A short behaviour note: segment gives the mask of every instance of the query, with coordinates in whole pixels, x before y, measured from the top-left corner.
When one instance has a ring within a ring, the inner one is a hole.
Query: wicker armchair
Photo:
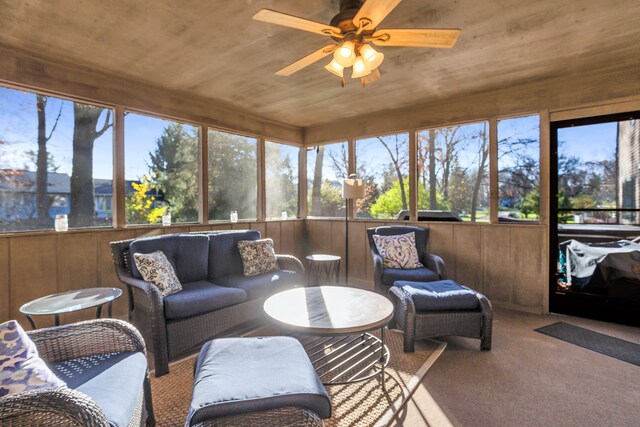
[[[110,243],[117,276],[128,287],[129,319],[141,332],[153,356],[156,377],[169,373],[169,362],[197,349],[206,341],[230,329],[263,318],[263,305],[265,298],[250,299],[246,301],[187,318],[172,320],[166,318],[163,298],[155,285],[132,276],[131,267],[130,245],[135,239],[123,240]],[[302,264],[296,257],[287,255],[277,255],[277,260],[281,269],[303,274],[304,268]],[[199,234],[210,235],[230,233],[239,231],[215,231],[213,232],[191,233],[191,235]]]
[[[40,357],[50,365],[90,356],[98,356],[124,352],[141,352],[146,354],[144,342],[138,331],[126,322],[114,319],[98,319],[55,327],[36,330],[27,332],[37,347]],[[63,388],[44,389],[21,393],[0,399],[0,426],[69,426],[110,427],[107,416],[97,403],[84,393],[67,387]],[[130,426],[155,425],[148,374],[147,372]]]
[[[373,259],[374,275],[374,283],[376,292],[386,295],[390,286],[392,286],[394,281],[398,280],[421,281],[425,282],[446,279],[446,269],[444,261],[440,256],[433,254],[427,253],[428,229],[412,226],[384,226],[380,227],[372,228],[367,229],[368,238],[371,254]],[[388,269],[383,266],[383,260],[377,249],[373,237],[375,235],[396,235],[410,233],[415,232],[416,247],[420,261],[424,267],[420,269],[404,270]]]

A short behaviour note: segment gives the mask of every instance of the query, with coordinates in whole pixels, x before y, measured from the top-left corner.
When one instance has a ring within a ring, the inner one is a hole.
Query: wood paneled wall
[[[302,258],[306,252],[303,242],[307,241],[304,221],[298,220],[283,221],[224,223],[225,224],[161,227],[143,227],[119,230],[112,229],[102,230],[71,231],[63,233],[48,232],[18,233],[12,235],[0,236],[0,322],[16,318],[25,328],[29,328],[26,318],[18,311],[20,306],[33,299],[53,293],[88,287],[118,287],[127,292],[117,278],[108,242],[153,235],[222,229],[257,229],[262,235],[273,239],[278,253],[292,254]],[[90,319],[95,316],[95,310],[88,310],[63,316],[60,321],[67,322]],[[127,297],[122,297],[114,303],[114,317],[127,318]],[[53,316],[37,316],[33,318],[39,327],[53,326]]]
[[[548,312],[548,261],[547,227],[543,225],[525,225],[450,223],[434,223],[414,222],[401,225],[411,224],[429,229],[428,251],[442,257],[446,264],[448,277],[487,295],[494,305],[540,314]],[[349,222],[349,285],[373,289],[373,266],[366,234],[367,228],[385,225],[399,225],[398,222],[380,222],[356,220]],[[306,227],[310,244],[308,250],[317,253],[328,253],[344,257],[345,239],[345,220],[306,219]],[[340,271],[344,279],[344,267]]]

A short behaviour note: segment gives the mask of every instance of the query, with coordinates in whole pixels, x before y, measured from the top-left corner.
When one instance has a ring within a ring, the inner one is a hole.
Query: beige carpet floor
[[[387,335],[386,342],[392,355],[386,371],[384,390],[381,386],[379,377],[358,383],[347,385],[327,387],[332,403],[333,417],[325,422],[328,427],[347,427],[386,425],[396,416],[402,417],[402,412],[407,408],[405,404],[431,366],[443,352],[446,344],[430,340],[421,341],[416,347],[416,352],[407,354],[402,351],[402,334],[396,331],[390,331]],[[170,374],[157,378],[152,378],[151,383],[154,407],[158,427],[183,425],[188,410],[193,379],[194,356],[171,364]],[[250,335],[260,335],[255,332]]]
[[[478,340],[453,337],[440,338],[449,344],[433,368],[428,372],[395,425],[416,427],[449,425],[462,426],[596,426],[640,427],[640,368],[630,364],[539,333],[533,330],[558,321],[563,321],[640,344],[640,329],[631,327],[567,316],[553,315],[542,316],[501,309],[494,309],[493,346],[491,352],[480,352]]]

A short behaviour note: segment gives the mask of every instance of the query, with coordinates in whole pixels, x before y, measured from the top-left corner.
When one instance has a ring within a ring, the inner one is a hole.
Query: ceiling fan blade
[[[335,44],[331,44],[324,47],[320,49],[287,66],[275,73],[276,75],[283,76],[288,76],[310,65],[334,52],[337,47]]]
[[[287,14],[267,9],[262,9],[253,16],[253,19],[269,23],[288,27],[311,32],[323,35],[338,37],[343,37],[339,28]]]
[[[375,29],[389,13],[399,4],[401,0],[367,0],[359,10],[353,20],[354,25],[361,31],[363,29]]]
[[[370,38],[371,42],[378,46],[396,46],[419,47],[444,48],[450,48],[454,46],[462,30],[456,29],[383,29],[375,32]]]

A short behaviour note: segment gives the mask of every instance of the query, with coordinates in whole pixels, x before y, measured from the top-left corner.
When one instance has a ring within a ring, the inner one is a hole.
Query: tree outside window
[[[257,139],[209,129],[208,134],[208,159],[209,163],[208,192],[208,201],[209,205],[208,214],[209,220],[229,220],[231,211],[237,211],[239,219],[255,219],[257,215]]]
[[[356,141],[356,161],[357,177],[365,180],[365,198],[356,201],[356,216],[360,218],[368,218],[391,219],[395,218],[403,211],[408,211],[410,198],[409,193],[409,137],[407,133],[368,138]]]
[[[429,210],[450,211],[465,221],[489,221],[489,155],[488,122],[479,122],[470,124],[420,131],[417,135],[418,202],[418,210]]]
[[[112,226],[112,209],[110,205],[112,191],[113,113],[111,109],[34,93],[0,87],[0,230],[9,231],[53,229],[55,215],[68,215],[69,224],[71,228]]]
[[[159,223],[163,213],[170,212],[173,223],[189,223],[198,221],[198,162],[199,140],[198,127],[128,112],[125,117],[125,146],[126,212],[127,224],[148,224]]]
[[[310,217],[343,217],[345,213],[345,202],[341,195],[342,180],[347,177],[348,161],[348,146],[346,142],[316,146],[307,150],[307,183],[308,213]]]
[[[539,164],[540,142],[540,126],[539,115],[523,117],[511,118],[498,121],[497,131],[498,151],[499,221],[519,220],[538,220],[540,205],[540,168]]]
[[[298,214],[298,174],[299,154],[300,148],[294,146],[268,141],[265,142],[265,177],[266,199],[266,219],[282,218],[285,212],[287,218],[296,218]]]

